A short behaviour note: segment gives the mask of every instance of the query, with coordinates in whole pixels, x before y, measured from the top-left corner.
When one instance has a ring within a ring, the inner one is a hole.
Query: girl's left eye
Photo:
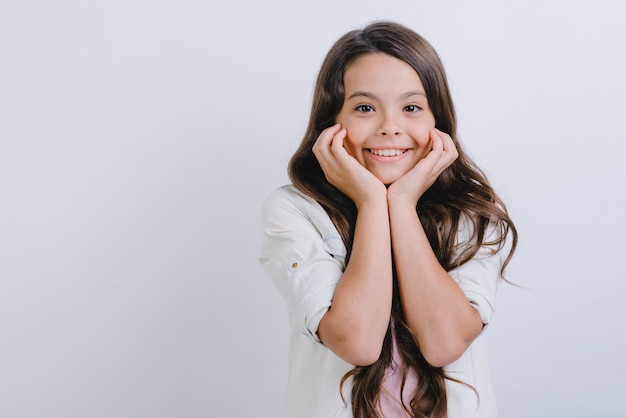
[[[419,111],[420,109],[420,107],[416,105],[408,105],[404,107],[404,111],[414,113]]]

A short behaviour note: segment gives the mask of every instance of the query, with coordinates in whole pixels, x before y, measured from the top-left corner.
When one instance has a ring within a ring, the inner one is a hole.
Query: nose
[[[395,137],[401,135],[401,130],[395,118],[390,115],[385,115],[382,121],[378,132],[380,136],[387,137]]]
[[[399,130],[391,129],[381,129],[379,133],[381,136],[385,137],[389,136],[390,137],[396,136],[400,136],[400,132]]]

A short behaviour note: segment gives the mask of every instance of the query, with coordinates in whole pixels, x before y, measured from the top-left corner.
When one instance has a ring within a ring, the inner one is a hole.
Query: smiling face
[[[348,130],[344,145],[350,155],[371,172],[385,184],[391,184],[407,172],[431,150],[430,132],[435,126],[435,119],[429,107],[425,92],[420,78],[414,69],[404,61],[383,53],[363,55],[349,65],[344,74],[344,103],[335,120]]]

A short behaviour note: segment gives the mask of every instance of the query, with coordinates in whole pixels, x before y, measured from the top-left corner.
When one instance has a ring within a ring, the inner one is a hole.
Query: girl
[[[463,151],[457,139],[455,113],[442,64],[433,48],[414,31],[393,22],[380,22],[348,33],[337,41],[324,60],[316,84],[310,120],[304,139],[289,164],[291,184],[275,191],[267,198],[262,213],[261,262],[287,303],[292,333],[289,350],[289,373],[285,417],[335,417],[496,417],[495,402],[488,371],[482,331],[492,318],[496,288],[517,244],[517,233],[505,207],[480,170]]]

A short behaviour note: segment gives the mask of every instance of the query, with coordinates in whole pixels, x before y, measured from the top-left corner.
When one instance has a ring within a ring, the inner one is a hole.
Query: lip
[[[387,146],[389,147],[366,148],[366,155],[373,160],[378,162],[387,163],[392,163],[406,158],[412,149],[411,148],[399,147]],[[374,154],[371,149],[378,151],[389,150],[399,150],[403,151],[401,154],[393,156],[385,156]]]

